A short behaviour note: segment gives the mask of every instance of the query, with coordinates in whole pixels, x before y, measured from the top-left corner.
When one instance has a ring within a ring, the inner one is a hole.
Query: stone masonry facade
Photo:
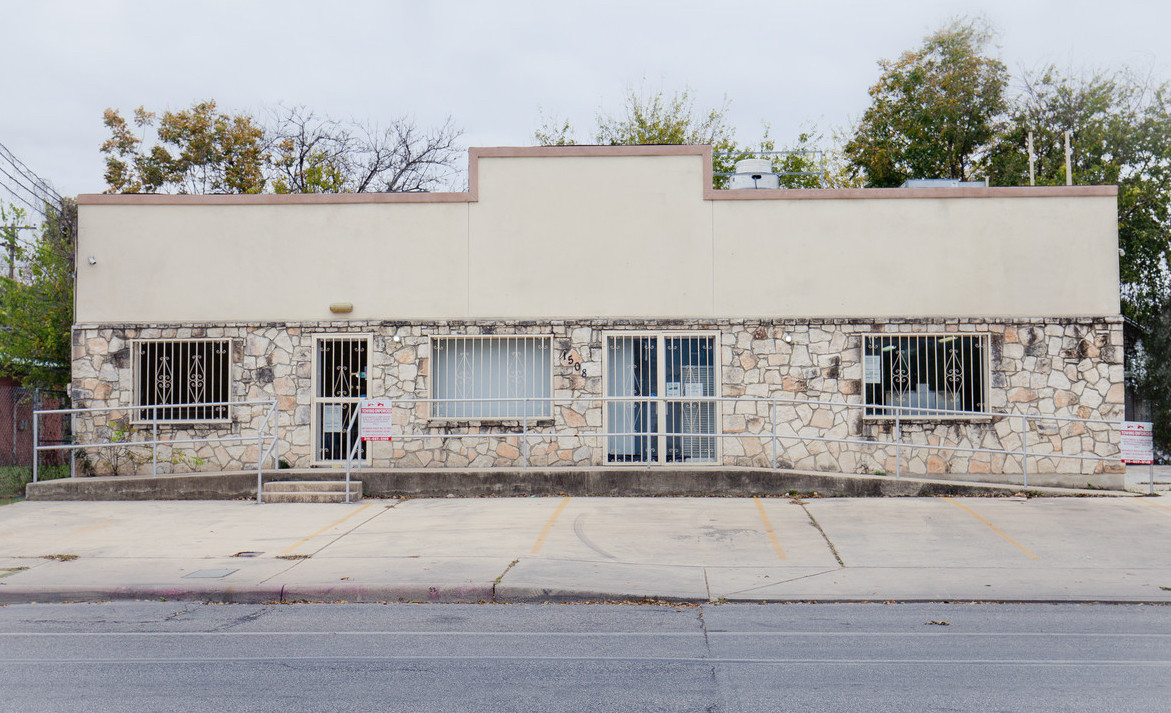
[[[80,325],[73,329],[72,393],[75,407],[127,407],[135,405],[133,340],[229,339],[231,344],[230,398],[234,401],[275,399],[279,419],[280,459],[294,468],[313,464],[314,335],[370,335],[369,397],[424,400],[431,396],[432,338],[445,335],[551,335],[554,405],[551,419],[461,421],[429,419],[428,403],[396,403],[394,422],[400,439],[370,444],[369,468],[466,468],[598,466],[606,465],[603,353],[606,335],[672,333],[717,336],[719,389],[717,464],[806,470],[894,474],[1020,474],[1019,450],[1027,448],[1029,473],[1076,473],[1092,484],[1095,475],[1121,472],[1116,424],[1124,412],[1122,325],[1120,318],[953,319],[695,320],[647,321],[616,320],[449,322],[360,322]],[[862,343],[868,334],[987,334],[987,408],[998,415],[967,418],[906,418],[896,425],[889,417],[864,416]],[[173,438],[250,434],[250,442],[196,444],[166,452],[159,471],[255,469],[258,446],[253,436],[268,410],[266,406],[233,406],[228,422],[160,426],[160,435]],[[79,416],[74,430],[82,442],[149,437],[151,425],[128,423],[126,412]],[[91,455],[89,472],[150,472],[141,457],[114,461]],[[896,466],[895,430],[903,441]]]

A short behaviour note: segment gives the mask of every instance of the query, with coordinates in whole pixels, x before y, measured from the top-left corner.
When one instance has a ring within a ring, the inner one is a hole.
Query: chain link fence
[[[0,378],[0,499],[22,495],[25,484],[31,481],[34,448],[33,421],[33,410],[68,407],[67,394],[63,391],[24,388],[11,378]],[[71,422],[66,414],[50,414],[42,417],[40,425],[40,445],[72,443]],[[66,451],[41,453],[40,479],[69,476],[69,456]]]

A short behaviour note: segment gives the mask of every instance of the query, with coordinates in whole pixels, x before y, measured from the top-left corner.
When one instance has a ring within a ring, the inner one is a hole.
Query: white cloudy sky
[[[1163,0],[1031,0],[741,1],[737,0],[442,2],[390,0],[186,0],[0,0],[0,142],[65,195],[103,190],[101,144],[107,133],[100,122],[104,108],[181,109],[200,99],[214,98],[225,111],[257,111],[277,103],[306,105],[323,114],[369,120],[410,114],[422,125],[436,124],[449,114],[464,131],[465,146],[529,145],[542,113],[567,118],[587,137],[596,113],[618,111],[627,88],[672,92],[688,86],[703,108],[731,99],[731,118],[742,142],[759,137],[763,120],[782,143],[810,122],[827,129],[846,125],[864,110],[879,58],[893,58],[957,14],[983,14],[1000,31],[999,54],[1014,74],[1051,62],[1077,70],[1128,65],[1171,79],[1165,44],[1171,25],[1171,4]]]

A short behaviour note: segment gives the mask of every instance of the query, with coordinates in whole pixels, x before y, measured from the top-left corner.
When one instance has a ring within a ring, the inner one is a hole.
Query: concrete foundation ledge
[[[362,483],[365,497],[445,497],[610,496],[614,497],[649,496],[722,496],[733,497],[807,495],[846,497],[905,497],[947,495],[1011,495],[1027,489],[1018,484],[967,481],[974,476],[948,475],[956,480],[932,479],[729,467],[707,468],[603,468],[481,469],[359,470],[352,477]],[[148,476],[118,476],[69,478],[28,484],[26,491],[29,500],[204,500],[256,498],[256,472],[221,472]],[[1067,487],[1054,487],[1051,479],[1042,486],[1031,483],[1028,492],[1047,495],[1124,495],[1121,483],[1108,490],[1100,480],[1089,490],[1086,476],[1065,476],[1071,479]],[[265,481],[312,481],[337,480],[341,475],[337,468],[266,471]]]

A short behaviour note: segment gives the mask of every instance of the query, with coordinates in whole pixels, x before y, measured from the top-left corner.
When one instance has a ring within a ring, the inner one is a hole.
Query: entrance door
[[[710,335],[689,336],[681,335],[626,336],[607,337],[607,395],[614,399],[607,403],[607,461],[612,462],[714,462],[716,458],[716,402],[707,399],[715,396],[715,337]]]
[[[359,406],[360,399],[367,395],[368,378],[367,374],[370,345],[370,338],[363,336],[318,336],[315,341],[314,400],[315,441],[314,446],[315,462],[343,461],[358,439],[357,421],[350,427],[351,418]],[[363,441],[358,447],[356,457],[363,460],[366,456],[366,445]]]

